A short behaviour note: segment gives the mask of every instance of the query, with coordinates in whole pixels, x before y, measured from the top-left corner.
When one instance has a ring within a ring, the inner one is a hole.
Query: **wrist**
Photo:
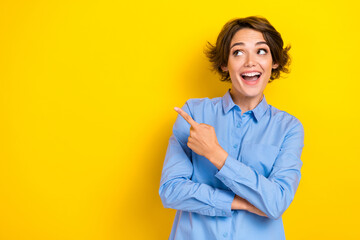
[[[219,144],[206,158],[212,163],[220,170],[223,166],[224,165],[226,160],[228,156],[228,154]]]

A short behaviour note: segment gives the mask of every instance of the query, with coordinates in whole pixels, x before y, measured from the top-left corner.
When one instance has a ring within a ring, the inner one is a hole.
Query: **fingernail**
[[[180,109],[178,107],[174,107],[174,110],[177,111]]]

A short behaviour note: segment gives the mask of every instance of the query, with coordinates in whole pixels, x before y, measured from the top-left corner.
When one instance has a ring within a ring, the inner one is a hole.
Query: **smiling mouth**
[[[245,73],[241,74],[241,77],[244,79],[242,80],[249,81],[256,81],[260,78],[261,74],[260,72],[252,72],[250,73]]]

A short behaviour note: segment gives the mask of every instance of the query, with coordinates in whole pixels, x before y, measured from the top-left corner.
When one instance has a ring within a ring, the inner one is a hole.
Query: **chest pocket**
[[[255,170],[259,173],[266,177],[268,177],[271,171],[275,161],[280,149],[277,147],[272,145],[258,144],[242,144],[242,147],[240,151],[240,161]]]

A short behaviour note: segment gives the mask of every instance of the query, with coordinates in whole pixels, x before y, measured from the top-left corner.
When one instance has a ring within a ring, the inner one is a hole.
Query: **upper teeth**
[[[250,76],[260,75],[260,73],[258,72],[252,72],[250,73],[244,73],[241,75]]]

